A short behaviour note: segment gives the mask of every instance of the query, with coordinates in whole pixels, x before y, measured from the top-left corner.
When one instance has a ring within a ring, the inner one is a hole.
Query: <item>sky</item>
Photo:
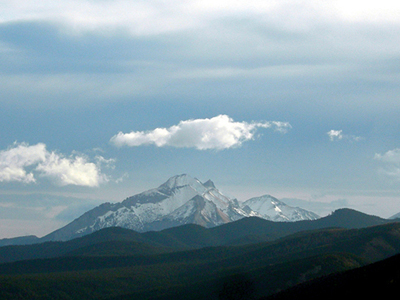
[[[42,236],[65,225],[86,211],[104,202],[119,202],[130,196],[160,185],[172,176],[185,173],[204,182],[211,179],[222,192],[241,201],[268,193],[288,204],[310,209],[323,217],[341,206],[386,218],[400,212],[400,5],[397,1],[318,1],[284,0],[276,1],[114,0],[0,1],[0,238],[28,235]]]

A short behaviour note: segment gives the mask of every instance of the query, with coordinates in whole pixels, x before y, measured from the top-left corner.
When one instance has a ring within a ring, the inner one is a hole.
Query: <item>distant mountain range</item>
[[[265,220],[272,221],[268,227],[272,231],[268,233],[270,239],[276,236],[282,236],[281,232],[290,233],[314,228],[335,227],[354,228],[382,224],[388,221],[377,217],[360,214],[366,219],[364,224],[360,224],[359,220],[355,221],[354,215],[345,218],[341,216],[350,210],[343,210],[326,218],[321,218],[314,213],[301,208],[290,206],[269,195],[252,198],[242,203],[221,193],[210,179],[203,184],[197,179],[185,174],[172,177],[158,187],[130,197],[119,203],[104,203],[85,213],[67,225],[41,238],[33,236],[20,237],[0,240],[0,246],[13,245],[24,245],[50,241],[65,241],[84,236],[104,228],[113,227],[120,227],[134,230],[138,232],[157,231],[186,224],[196,224],[206,228],[211,228],[250,217],[257,217]],[[319,220],[317,223],[298,222],[303,221]],[[340,214],[341,220],[331,221]],[[374,223],[370,221],[374,218]]]
[[[185,224],[196,224],[208,228],[214,227],[247,217],[254,216],[273,221],[288,221],[311,220],[319,218],[315,213],[299,208],[290,207],[277,199],[269,195],[253,198],[240,204],[237,199],[226,196],[219,191],[211,180],[204,183],[188,175],[184,174],[172,177],[158,187],[130,197],[119,203],[105,203],[87,212],[66,226],[49,234],[41,240],[46,241],[63,241],[86,235],[103,228],[112,227],[120,227],[134,230],[139,232],[156,231]]]

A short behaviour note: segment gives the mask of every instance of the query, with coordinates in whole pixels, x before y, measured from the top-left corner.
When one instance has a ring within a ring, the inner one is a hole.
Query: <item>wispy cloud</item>
[[[385,165],[379,170],[383,173],[398,180],[400,180],[400,148],[395,148],[397,149],[390,150],[383,154],[375,154],[375,159],[383,163]]]
[[[358,141],[362,140],[362,137],[353,135],[343,134],[343,130],[331,130],[327,132],[328,138],[329,136],[330,141],[334,142],[335,141],[343,140]]]
[[[80,155],[71,155],[67,157],[62,154],[48,151],[45,144],[41,143],[31,146],[25,143],[21,143],[0,152],[0,182],[10,182],[14,181],[26,183],[33,183],[37,181],[37,176],[46,177],[58,185],[62,186],[71,185],[95,187],[108,180],[106,175],[101,173],[101,164],[105,163],[108,165],[113,162],[102,157],[96,157],[97,163],[89,162],[87,157]]]
[[[198,119],[182,121],[177,125],[172,126],[168,128],[159,128],[149,131],[133,131],[129,133],[124,133],[120,132],[111,138],[110,142],[119,147],[124,146],[129,146],[133,147],[137,146],[154,144],[159,147],[165,147],[163,146],[194,148],[201,150],[214,149],[221,150],[239,146],[244,142],[253,139],[254,135],[258,128],[271,128],[283,133],[287,131],[291,127],[290,123],[273,121],[267,122],[254,122],[250,123],[244,122],[236,122],[227,115],[221,115],[208,119]]]

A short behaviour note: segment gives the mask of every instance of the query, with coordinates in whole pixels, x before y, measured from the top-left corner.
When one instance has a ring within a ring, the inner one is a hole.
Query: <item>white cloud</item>
[[[5,181],[16,181],[28,183],[36,181],[32,172],[27,172],[25,168],[39,163],[45,161],[47,152],[44,144],[39,143],[39,144],[33,146],[29,146],[26,144],[20,144],[18,145],[14,144],[14,148],[10,148],[6,150],[0,151],[0,182]]]
[[[375,154],[375,159],[383,163],[385,165],[379,170],[383,173],[387,175],[396,179],[400,180],[400,148],[395,148],[397,149],[390,150],[383,154]]]
[[[28,183],[36,182],[37,175],[48,178],[57,184],[62,186],[67,185],[74,185],[94,187],[107,180],[107,177],[101,173],[100,164],[105,163],[109,165],[114,162],[111,160],[107,160],[102,157],[96,157],[97,164],[90,162],[84,156],[74,155],[67,157],[61,154],[54,152],[50,152],[46,150],[46,145],[41,143],[31,146],[22,142],[21,144],[14,144],[14,147],[0,152],[0,182],[10,182],[14,181]]]
[[[327,134],[329,137],[330,141],[336,141],[344,139],[356,142],[359,141],[361,141],[363,138],[359,136],[349,135],[345,134],[344,135],[342,130],[330,130]]]
[[[77,156],[75,157],[63,157],[53,152],[47,155],[46,160],[38,165],[36,169],[40,172],[42,176],[48,177],[61,186],[68,185],[88,186],[91,187],[98,186],[103,180],[99,169],[96,164],[87,161],[86,158]]]
[[[245,141],[253,139],[255,133],[258,128],[273,128],[277,131],[281,132],[285,132],[291,127],[290,123],[273,121],[269,122],[254,122],[250,123],[244,122],[234,122],[231,118],[226,115],[221,115],[208,119],[198,119],[182,121],[177,125],[172,126],[168,128],[157,128],[151,131],[133,131],[129,133],[124,133],[120,132],[111,138],[111,142],[118,147],[125,146],[137,146],[153,144],[159,147],[167,146],[178,147],[195,148],[199,150],[214,149],[220,150],[239,146]]]
[[[343,130],[331,130],[328,132],[327,133],[331,141],[340,140],[343,138],[342,131]]]

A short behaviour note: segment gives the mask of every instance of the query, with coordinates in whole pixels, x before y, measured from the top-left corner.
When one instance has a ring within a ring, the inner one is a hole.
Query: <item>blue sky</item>
[[[103,202],[119,202],[129,196],[159,185],[173,175],[187,173],[204,181],[212,179],[220,190],[243,201],[251,197],[268,194],[324,215],[342,205],[387,218],[400,211],[400,81],[400,4],[394,1],[187,1],[0,1],[0,238],[29,234],[41,236],[66,224],[87,210]]]

